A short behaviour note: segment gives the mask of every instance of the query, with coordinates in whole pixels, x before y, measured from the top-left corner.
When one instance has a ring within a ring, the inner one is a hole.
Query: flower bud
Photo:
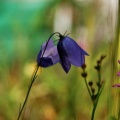
[[[92,80],[91,82],[90,80],[88,84],[90,85],[88,86],[90,86],[94,85],[93,84]]]
[[[84,72],[80,75],[82,75],[82,77],[86,78],[87,77],[87,73],[85,72]]]

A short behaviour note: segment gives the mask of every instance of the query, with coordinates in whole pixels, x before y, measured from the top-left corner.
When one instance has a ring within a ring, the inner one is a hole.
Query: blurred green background
[[[26,95],[30,82],[33,71],[35,68],[37,55],[43,42],[45,42],[53,32],[59,32],[62,34],[64,34],[66,30],[70,37],[74,39],[90,55],[86,57],[87,70],[88,74],[88,81],[90,80],[94,81],[94,87],[97,79],[97,73],[94,68],[95,65],[101,54],[107,55],[107,57],[104,61],[102,65],[102,79],[106,81],[104,89],[99,101],[97,109],[95,115],[95,120],[108,120],[112,113],[110,109],[113,109],[112,104],[112,98],[115,98],[111,94],[111,86],[113,82],[111,79],[112,74],[110,65],[111,53],[113,50],[111,47],[114,42],[115,30],[116,13],[117,7],[117,2],[113,0],[69,0],[15,0],[13,1],[5,0],[0,2],[0,120],[16,120],[19,112],[20,104],[22,104]],[[22,115],[21,120],[75,120],[74,115],[75,114],[77,120],[90,120],[92,105],[90,98],[83,79],[81,76],[81,68],[77,68],[73,66],[68,74],[64,72],[59,64],[57,64],[39,72],[38,76],[33,86],[26,106]]]

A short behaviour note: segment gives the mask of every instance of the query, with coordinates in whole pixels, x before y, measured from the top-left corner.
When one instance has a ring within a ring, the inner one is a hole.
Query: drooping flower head
[[[51,39],[48,41],[48,45],[47,42],[43,43],[43,46],[42,44],[41,49],[37,57],[37,62],[38,66],[44,67],[48,67],[53,65],[57,63],[58,61],[59,63],[59,56],[57,51],[57,47],[55,46],[54,45],[52,40]]]
[[[39,53],[37,57],[37,65],[43,67],[48,67],[53,65],[57,63],[57,62],[61,62],[60,63],[62,66],[65,72],[68,73],[70,69],[71,65],[71,64],[75,66],[81,67],[85,62],[85,55],[88,55],[87,52],[84,51],[74,40],[67,36],[61,35],[60,33],[56,32],[57,33],[53,33],[49,38],[48,41],[43,44]],[[57,44],[57,46],[54,46],[53,42],[50,38],[55,34],[58,34],[59,38],[59,40]]]
[[[62,66],[66,73],[68,73],[70,69],[71,65],[71,64],[75,66],[81,67],[85,62],[85,55],[88,55],[88,53],[83,50],[74,40],[67,36],[64,36],[59,33],[59,38],[60,38],[58,43],[57,46],[58,53],[60,58],[60,62]]]

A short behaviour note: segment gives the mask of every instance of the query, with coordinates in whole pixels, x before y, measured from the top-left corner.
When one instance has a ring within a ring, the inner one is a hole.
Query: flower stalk
[[[33,75],[32,80],[28,89],[28,91],[23,104],[21,108],[20,106],[19,114],[17,120],[19,120],[23,110],[25,106],[29,95],[33,84],[37,76],[37,72],[39,68],[39,66],[37,66],[35,70]]]
[[[88,53],[81,48],[74,40],[67,36],[62,35],[58,32],[54,32],[56,33],[51,34],[47,42],[44,43],[41,47],[41,49],[37,57],[37,66],[33,74],[33,75],[30,85],[28,89],[28,91],[22,106],[22,108],[20,104],[18,119],[16,120],[19,120],[21,116],[23,110],[27,102],[32,86],[37,76],[37,72],[39,68],[39,66],[44,67],[48,67],[53,65],[57,63],[58,62],[60,62],[65,72],[68,73],[70,69],[71,65],[71,64],[75,66],[80,67],[81,67],[83,63],[84,65],[85,59],[85,55],[88,55]],[[59,38],[59,40],[57,46],[54,46],[53,41],[52,42],[51,37],[55,34],[57,34]],[[75,53],[74,51],[76,51],[76,55]],[[90,96],[91,94],[89,90]],[[87,80],[86,83],[87,85]]]
[[[91,116],[91,120],[94,120],[94,117],[97,106],[99,99],[100,96],[103,90],[104,86],[104,82],[101,81],[101,66],[102,60],[107,56],[102,55],[98,61],[97,60],[97,65],[95,67],[96,71],[97,69],[98,78],[97,85],[98,89],[97,93],[95,93],[95,89],[93,87],[93,82],[91,81],[90,80],[88,84],[87,81],[87,72],[85,71],[86,65],[83,65],[82,68],[83,71],[82,74],[81,74],[84,79],[88,92],[90,96],[91,100],[93,104],[92,115]]]
[[[41,54],[41,59],[39,61],[39,65],[38,63],[37,62],[37,66],[33,73],[33,74],[30,85],[28,89],[28,91],[22,106],[22,108],[20,104],[20,107],[19,112],[17,120],[19,120],[23,111],[24,108],[26,104],[31,90],[32,86],[35,81],[37,77],[37,74],[39,67],[40,62],[41,64],[42,60],[42,59],[44,55],[46,50],[51,37],[55,34],[59,32],[56,32],[52,34],[51,35],[48,40],[43,51],[42,56]]]

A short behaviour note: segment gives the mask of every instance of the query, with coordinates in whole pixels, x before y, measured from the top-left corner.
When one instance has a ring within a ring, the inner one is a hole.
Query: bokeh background
[[[111,64],[112,53],[117,54],[113,52],[114,50],[114,43],[116,34],[118,2],[117,0],[16,0],[12,1],[8,0],[1,0],[0,3],[0,120],[16,120],[19,112],[20,104],[22,104],[25,98],[31,79],[32,73],[36,66],[36,61],[37,55],[43,42],[45,42],[53,32],[59,32],[63,34],[67,31],[70,37],[74,39],[90,56],[86,56],[86,60],[88,77],[88,81],[91,80],[94,82],[94,87],[96,87],[96,81],[98,77],[94,67],[97,61],[101,55],[107,55],[102,65],[102,78],[105,82],[105,87],[99,101],[95,115],[95,120],[109,120],[107,119],[115,120],[114,116],[116,116],[117,112],[116,101],[112,84],[116,82],[112,79],[113,73],[111,69]],[[65,73],[59,63],[53,66],[39,71],[38,76],[31,90],[27,104],[21,117],[21,120],[75,120],[74,114],[76,116],[76,120],[90,120],[91,113],[92,109],[92,103],[83,79],[81,76],[81,69],[73,66],[68,74]],[[118,43],[116,43],[116,47],[118,51]]]

